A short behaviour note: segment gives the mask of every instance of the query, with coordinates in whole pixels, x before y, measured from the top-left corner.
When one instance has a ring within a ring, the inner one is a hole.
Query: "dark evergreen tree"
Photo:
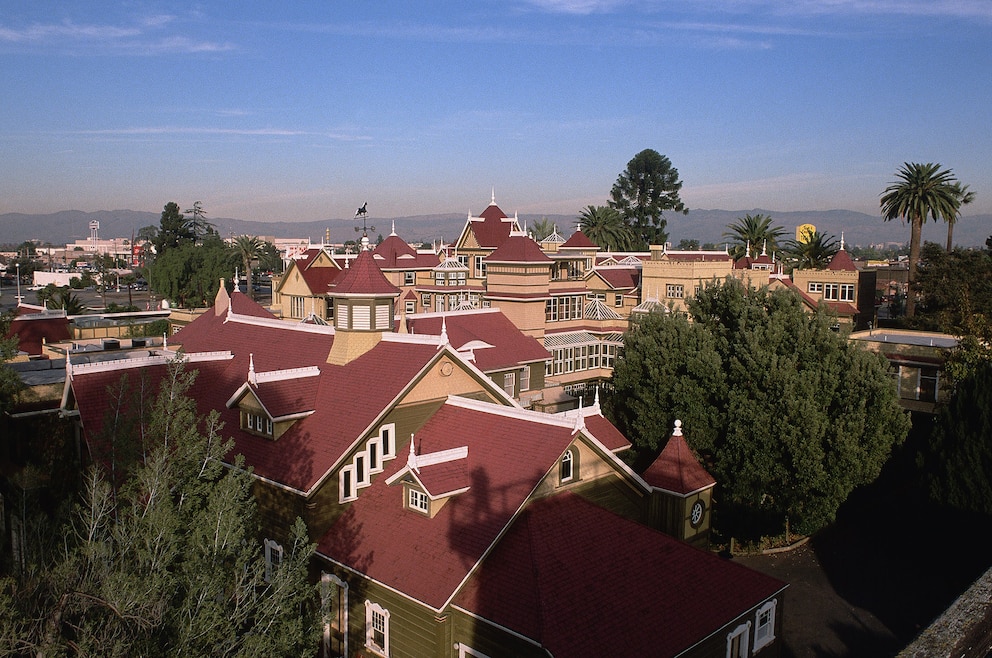
[[[636,249],[646,250],[649,244],[664,244],[668,239],[667,220],[664,216],[665,211],[689,213],[678,194],[683,184],[676,169],[668,158],[651,149],[647,149],[635,155],[628,163],[626,168],[619,176],[611,191],[609,206],[617,210],[636,235]]]

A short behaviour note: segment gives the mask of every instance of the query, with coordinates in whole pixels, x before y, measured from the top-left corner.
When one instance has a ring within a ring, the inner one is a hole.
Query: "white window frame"
[[[404,271],[404,285],[411,286],[415,284],[415,271]]]
[[[284,553],[284,549],[279,543],[271,539],[265,538],[264,543],[265,569],[264,579],[266,583],[270,583],[274,572],[280,567]]]
[[[755,616],[755,626],[753,650],[755,654],[764,647],[772,643],[775,639],[775,619],[777,603],[777,599],[772,599],[757,609]],[[765,622],[762,624],[762,616],[765,616]]]
[[[323,633],[322,642],[324,656],[331,656],[331,635],[333,627],[332,618],[336,617],[338,624],[342,627],[338,630],[342,636],[341,656],[348,656],[348,605],[349,585],[332,573],[322,572],[321,577],[321,617]],[[331,597],[333,593],[332,587],[337,589],[340,593],[340,597],[335,603],[339,606],[337,610],[332,609]]]
[[[347,502],[357,499],[357,486],[355,468],[354,464],[350,464],[341,468],[339,472],[339,502]],[[346,483],[350,483],[350,495],[346,495]]]
[[[575,462],[574,458],[573,449],[569,448],[562,457],[560,461],[560,483],[566,483],[572,481],[575,475],[574,470],[574,466]]]
[[[855,284],[840,284],[840,301],[853,302],[855,301]]]
[[[409,315],[410,314],[415,314],[416,310],[416,304],[414,300],[406,300],[405,303],[405,313]]]
[[[365,646],[370,650],[381,655],[389,656],[389,621],[390,615],[389,611],[377,603],[365,600],[366,616],[365,626],[366,630]],[[375,640],[375,635],[376,630],[380,631],[382,635],[382,640],[381,644]],[[377,616],[380,621],[381,629],[376,628]]]
[[[366,451],[369,461],[369,469],[371,473],[380,473],[383,469],[383,457],[382,442],[381,438],[377,436],[370,439],[366,445]]]
[[[415,488],[411,487],[408,492],[408,507],[428,515],[430,511],[430,503],[429,498],[426,493]]]
[[[521,392],[530,390],[531,369],[531,365],[526,365],[521,369],[520,376],[520,382],[519,387]]]
[[[458,658],[489,658],[491,657],[462,643],[456,643],[455,647],[458,651]]]
[[[514,375],[511,371],[511,373],[504,373],[502,387],[504,391],[508,396],[513,397],[514,393]]]
[[[485,278],[486,274],[486,264],[483,256],[479,255],[475,255],[475,268],[476,278]]]
[[[812,282],[812,281],[808,283],[808,293],[823,293],[823,282]]]
[[[618,293],[614,295],[614,306],[617,307],[622,307],[623,305],[623,295]]]
[[[839,284],[835,283],[825,283],[823,286],[823,299],[830,301],[839,301]]]
[[[305,297],[301,296],[293,295],[290,298],[290,317],[295,318],[303,318],[305,315]]]
[[[681,284],[666,284],[666,295],[668,298],[679,299],[684,299],[684,286]]]
[[[384,425],[379,428],[379,437],[381,441],[382,451],[382,457],[385,461],[396,457],[396,432],[395,423],[390,423]]]
[[[358,488],[366,487],[371,484],[370,469],[370,463],[369,456],[365,450],[356,453],[352,462],[355,468],[356,478],[356,484]]]
[[[748,654],[749,641],[751,622],[749,621],[740,625],[727,635],[726,654],[726,658],[747,658]],[[740,635],[739,650],[735,656],[732,652],[733,641]]]

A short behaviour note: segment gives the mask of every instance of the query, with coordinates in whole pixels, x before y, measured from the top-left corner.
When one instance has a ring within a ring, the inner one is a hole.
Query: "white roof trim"
[[[255,375],[256,383],[276,382],[311,377],[320,375],[320,370],[318,366],[309,366],[265,372],[257,372]]]
[[[146,357],[116,359],[109,361],[90,363],[72,363],[72,369],[73,377],[82,374],[120,370],[166,364],[176,358],[176,353],[169,353]],[[183,355],[183,360],[190,363],[219,361],[234,359],[231,351],[215,351],[211,352],[191,353]]]
[[[333,326],[316,325],[293,322],[288,322],[275,318],[267,318],[230,313],[225,320],[224,323],[231,322],[254,326],[274,328],[286,330],[327,335],[334,335],[334,330]]]
[[[507,417],[570,429],[574,429],[574,419],[565,419],[557,415],[525,409],[517,405],[510,407],[488,402],[453,395],[449,395],[445,403],[457,407]]]

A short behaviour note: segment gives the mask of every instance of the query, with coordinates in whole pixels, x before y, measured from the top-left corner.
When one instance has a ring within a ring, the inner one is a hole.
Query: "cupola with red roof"
[[[384,332],[391,332],[395,330],[394,315],[395,300],[401,293],[400,289],[390,283],[374,260],[372,252],[365,248],[358,255],[328,294],[335,304],[335,338],[327,360],[334,365],[343,365],[360,356],[376,345]]]
[[[699,462],[683,435],[681,421],[676,419],[671,437],[659,456],[642,474],[644,481],[651,486],[658,504],[652,507],[659,513],[653,521],[662,531],[690,543],[704,543],[708,541],[713,491],[716,481]]]

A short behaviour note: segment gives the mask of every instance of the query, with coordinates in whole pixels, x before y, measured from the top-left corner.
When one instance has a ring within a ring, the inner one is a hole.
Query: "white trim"
[[[320,370],[318,366],[310,366],[264,372],[257,372],[255,376],[257,384],[269,382],[275,382],[306,378],[320,375]]]
[[[734,630],[727,634],[726,649],[726,658],[745,658],[749,655],[750,629],[752,622],[748,621],[737,626]],[[731,653],[733,640],[739,637],[741,638],[739,645],[740,651],[735,655]]]
[[[339,487],[339,503],[349,502],[357,499],[357,491],[358,491],[356,470],[354,464],[350,464],[343,467],[338,471]],[[351,490],[351,495],[346,497],[344,488],[346,474],[350,478]]]
[[[116,359],[108,361],[89,363],[72,363],[73,377],[83,374],[121,370],[158,365],[165,365],[173,361],[177,358],[176,354],[172,353],[145,357]],[[183,354],[181,358],[184,363],[195,363],[229,360],[234,358],[232,351],[213,351]]]
[[[320,334],[333,336],[335,332],[333,327],[329,325],[316,325],[293,322],[289,322],[279,319],[245,315],[234,313],[229,313],[223,323],[233,322],[239,324],[280,329],[285,330]]]
[[[390,634],[390,612],[382,606],[367,599],[365,602],[366,616],[365,625],[365,646],[370,650],[381,655],[389,656]],[[382,621],[382,631],[383,641],[381,645],[376,642],[374,638],[374,634],[375,630],[374,623],[376,615],[380,616]]]
[[[755,619],[753,648],[754,654],[776,640],[775,630],[777,599],[773,598],[758,608],[755,614]],[[763,625],[760,623],[761,617],[764,613],[768,613],[768,623]]]
[[[343,641],[342,655],[348,656],[349,604],[349,586],[347,582],[339,578],[335,574],[322,571],[320,580],[321,588],[321,605],[322,647],[325,655],[329,655],[330,649],[330,632],[331,628],[330,615],[326,614],[325,602],[327,593],[322,589],[327,585],[333,585],[343,592],[341,599],[341,616]]]
[[[458,658],[491,658],[491,657],[468,646],[459,642],[453,646],[458,650]]]
[[[284,554],[284,550],[282,546],[274,540],[267,538],[263,541],[265,560],[265,568],[264,579],[266,583],[270,583],[274,572],[281,564]],[[272,558],[277,555],[277,559]]]
[[[531,638],[491,620],[459,606],[452,604],[452,608],[478,620],[489,624],[503,632],[513,636],[537,647],[543,648],[541,644],[536,640]]]

